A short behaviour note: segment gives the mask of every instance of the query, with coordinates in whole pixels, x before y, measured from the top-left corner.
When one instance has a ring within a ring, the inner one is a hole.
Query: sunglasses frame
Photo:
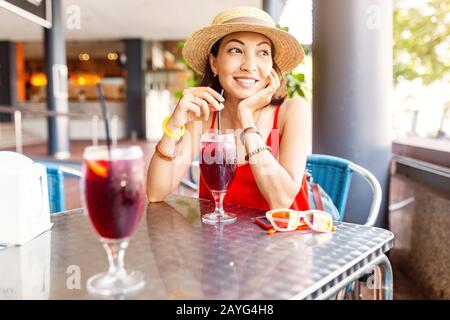
[[[289,231],[293,231],[297,229],[300,224],[300,218],[303,218],[307,226],[311,229],[317,232],[331,232],[333,228],[333,221],[332,216],[328,213],[324,211],[320,210],[315,210],[299,211],[291,209],[281,208],[277,208],[279,209],[274,209],[266,212],[266,216],[267,220],[271,223],[274,229],[281,232]],[[314,227],[311,223],[306,217],[306,215],[311,213],[317,213],[324,214],[329,217],[330,221],[330,226],[328,230],[320,230]],[[276,224],[272,215],[273,213],[282,212],[286,212],[286,211],[290,212],[290,217],[287,228],[281,228]]]

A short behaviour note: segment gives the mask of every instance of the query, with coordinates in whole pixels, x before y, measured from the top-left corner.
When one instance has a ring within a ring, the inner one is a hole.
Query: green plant
[[[200,82],[200,78],[198,74],[190,67],[186,60],[182,57],[181,56],[180,63],[184,64],[187,70],[190,70],[191,75],[186,81],[184,85],[184,88],[188,88],[197,86]],[[182,95],[181,91],[178,91],[174,93],[175,96],[178,100]],[[184,46],[184,41],[180,41],[177,46],[182,50]]]
[[[307,99],[305,92],[307,90],[305,78],[305,74],[298,71],[292,70],[284,75],[286,82],[288,97],[292,98],[296,96],[300,96]],[[281,30],[289,32],[289,27],[283,27],[278,24],[277,23],[276,27]],[[309,53],[305,47],[305,56]]]
[[[444,79],[450,75],[450,30],[448,22],[450,14],[450,1],[434,0],[429,0],[419,5],[411,6],[407,0],[394,0],[394,48],[393,46],[394,79],[395,85],[401,80],[413,80],[417,78],[421,79],[424,85]]]
[[[296,96],[300,96],[304,98],[306,98],[305,92],[303,86],[304,88],[305,80],[305,75],[302,73],[298,73],[290,72],[285,75],[285,77],[288,95],[289,98],[292,98]]]

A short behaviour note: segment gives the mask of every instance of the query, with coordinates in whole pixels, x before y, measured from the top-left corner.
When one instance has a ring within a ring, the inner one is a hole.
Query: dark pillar
[[[15,43],[8,41],[0,41],[0,106],[7,107],[14,107],[17,101],[16,78],[16,50]],[[12,114],[0,113],[0,122],[12,122]]]
[[[125,46],[126,60],[125,66],[127,75],[126,82],[126,96],[127,130],[127,137],[145,139],[146,135],[145,128],[145,91],[144,78],[145,64],[144,43],[142,39],[124,39]]]
[[[47,90],[47,110],[52,111],[66,113],[68,112],[68,83],[67,78],[68,74],[67,70],[63,19],[61,1],[57,0],[52,0],[52,27],[49,29],[44,29],[46,72],[48,81]],[[50,117],[48,120],[48,154],[61,159],[70,157],[69,125],[69,117]]]
[[[373,173],[380,182],[383,192],[381,208],[377,225],[387,227],[387,216],[389,175],[389,166],[391,155],[391,125],[390,102],[392,86],[392,0],[314,0],[313,7],[313,152],[339,156],[350,160],[364,167]],[[353,179],[346,211],[346,221],[361,223],[366,221],[369,208],[371,191],[364,181],[355,175]]]
[[[263,10],[267,12],[272,18],[275,22],[276,23],[277,23],[281,15],[286,0],[263,0]]]

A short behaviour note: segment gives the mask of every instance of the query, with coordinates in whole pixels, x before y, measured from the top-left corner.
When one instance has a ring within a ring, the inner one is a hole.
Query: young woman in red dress
[[[221,109],[220,116],[221,132],[235,131],[237,146],[238,164],[235,177],[226,194],[223,202],[266,210],[277,208],[309,209],[305,170],[308,144],[310,139],[309,107],[302,98],[290,99],[286,98],[286,88],[282,75],[296,67],[302,60],[304,55],[302,47],[292,35],[276,28],[270,16],[260,9],[249,7],[237,7],[218,13],[211,26],[203,28],[190,35],[183,49],[183,56],[192,68],[203,77],[199,87],[185,89],[172,114],[165,122],[165,134],[159,142],[149,165],[147,181],[148,200],[152,202],[163,201],[165,197],[175,190],[199,152],[201,135],[211,129],[217,129],[217,111]],[[213,199],[211,194],[201,178],[200,183],[199,198]],[[246,155],[251,155],[248,161],[244,160]]]

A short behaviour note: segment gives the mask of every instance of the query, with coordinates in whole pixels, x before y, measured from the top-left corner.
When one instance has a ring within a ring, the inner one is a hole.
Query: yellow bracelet
[[[179,140],[184,134],[186,130],[186,126],[184,124],[181,128],[177,129],[175,133],[170,132],[167,127],[167,124],[171,116],[169,114],[164,120],[162,126],[163,129],[165,134],[172,140],[175,141]]]

